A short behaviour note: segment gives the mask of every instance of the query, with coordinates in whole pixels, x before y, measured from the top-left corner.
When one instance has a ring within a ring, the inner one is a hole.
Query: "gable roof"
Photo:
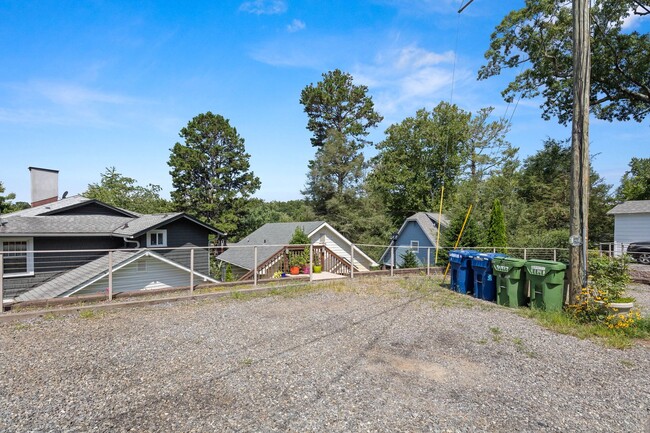
[[[258,264],[263,262],[273,255],[290,242],[297,227],[301,227],[308,236],[324,224],[324,221],[311,221],[305,222],[269,223],[264,225],[238,242],[230,245],[228,249],[217,257],[218,259],[234,265],[244,269],[250,270],[255,266],[253,254],[253,246],[258,246]]]
[[[434,235],[437,231],[437,226],[448,227],[449,223],[448,219],[443,215],[441,220],[439,223],[439,215],[428,212],[418,212],[405,219],[397,234],[400,235],[408,222],[413,221],[419,225],[426,237],[428,238],[432,245],[436,245],[436,239]]]
[[[633,214],[646,213],[650,213],[650,200],[637,200],[635,201],[627,201],[619,204],[606,213],[609,215]]]
[[[79,196],[74,196],[56,202],[8,214],[0,215],[0,236],[55,236],[66,235],[89,236],[110,236],[134,238],[161,226],[183,218],[201,226],[214,233],[224,235],[219,230],[181,212],[160,214],[140,214],[113,207],[99,201]],[[90,205],[103,207],[110,210],[112,214],[106,215],[60,214],[64,211]]]
[[[108,254],[83,265],[72,269],[16,297],[16,301],[22,301],[53,298],[61,296],[68,296],[107,276],[108,274]],[[112,269],[114,273],[119,272],[120,269],[144,257],[151,257],[189,273],[190,269],[149,250],[119,250],[113,252],[113,264]],[[203,279],[217,284],[217,281],[210,277],[194,271],[194,274]]]

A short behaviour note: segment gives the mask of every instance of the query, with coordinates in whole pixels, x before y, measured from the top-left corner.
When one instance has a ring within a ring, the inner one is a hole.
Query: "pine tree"
[[[486,245],[493,247],[497,247],[497,252],[506,253],[507,241],[505,219],[501,204],[499,200],[495,198],[490,215],[489,226],[486,235]]]
[[[402,268],[416,268],[420,266],[420,264],[418,259],[416,255],[410,250],[409,250],[400,256],[402,260],[401,267]]]

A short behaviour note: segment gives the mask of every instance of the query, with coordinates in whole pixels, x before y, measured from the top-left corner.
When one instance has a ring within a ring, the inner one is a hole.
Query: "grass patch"
[[[489,327],[490,331],[492,334],[492,340],[496,342],[500,342],[502,338],[501,336],[502,332],[499,327]]]
[[[569,335],[582,339],[588,339],[596,341],[606,346],[619,349],[624,349],[633,346],[635,340],[646,340],[650,339],[650,318],[646,317],[642,318],[635,327],[624,329],[611,329],[600,323],[586,323],[580,322],[564,311],[545,311],[537,309],[530,309],[522,308],[517,310],[517,313],[524,317],[535,319],[541,325],[546,328],[562,334]]]
[[[79,312],[79,317],[83,319],[96,319],[101,317],[101,314],[91,309],[87,309]]]
[[[30,325],[26,323],[18,323],[14,325],[14,330],[18,331],[30,329],[31,325]]]
[[[244,358],[241,362],[242,365],[249,367],[253,364],[253,359],[251,358]]]

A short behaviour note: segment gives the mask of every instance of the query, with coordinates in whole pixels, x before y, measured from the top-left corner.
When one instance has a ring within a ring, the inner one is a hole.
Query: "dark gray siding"
[[[89,203],[76,207],[63,209],[59,211],[51,213],[50,215],[97,215],[120,216],[128,216],[123,213],[104,206],[97,203]]]
[[[157,249],[154,251],[186,267],[190,268],[190,254],[189,250],[173,250],[170,248],[187,247],[205,247],[209,246],[209,239],[210,231],[203,227],[183,217],[164,226],[159,227],[155,230],[167,230],[167,249]],[[196,249],[194,253],[194,270],[205,275],[209,275],[209,258],[207,249]],[[146,234],[136,239],[142,248],[147,248]]]
[[[105,252],[93,251],[65,252],[55,252],[67,250],[93,250],[98,249],[103,250],[124,248],[124,242],[121,238],[103,237],[35,237],[34,242],[34,276],[4,278],[5,298],[12,298],[64,272],[89,262],[107,253]],[[56,251],[50,253],[38,252],[40,251]]]

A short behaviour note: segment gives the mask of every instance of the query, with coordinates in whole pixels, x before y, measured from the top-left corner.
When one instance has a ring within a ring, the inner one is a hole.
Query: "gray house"
[[[395,267],[400,267],[402,262],[402,256],[409,250],[413,252],[417,258],[420,264],[426,266],[428,260],[431,265],[433,265],[435,254],[435,247],[437,243],[437,235],[440,227],[444,228],[448,227],[449,222],[445,216],[439,221],[439,214],[424,212],[418,212],[407,218],[391,241],[388,248],[383,252],[380,262],[385,266],[391,266],[391,250],[393,250],[393,258]]]
[[[323,248],[339,262],[344,262],[348,265],[352,263],[356,271],[367,271],[378,264],[326,222],[322,221],[310,221],[306,222],[267,223],[237,243],[229,245],[228,250],[217,256],[217,260],[231,267],[234,276],[238,279],[247,276],[254,267],[254,247],[257,246],[257,264],[261,265],[282,252],[290,241],[296,229],[300,227],[309,238],[312,244]],[[257,268],[262,278],[271,278],[273,266],[267,268],[265,264],[264,268]],[[352,249],[354,249],[354,257],[352,258]],[[330,271],[330,267],[324,269]]]
[[[615,219],[614,232],[614,253],[618,255],[625,252],[628,245],[633,242],[646,241],[650,241],[650,200],[640,200],[636,201],[627,201],[619,204],[606,213],[609,215],[613,215]]]
[[[178,247],[209,247],[209,236],[221,237],[224,233],[183,213],[140,214],[108,205],[99,201],[79,196],[74,196],[9,214],[0,215],[0,249],[3,254],[3,281],[5,298],[33,299],[37,293],[58,296],[67,296],[78,292],[101,280],[101,276],[108,271],[107,250],[126,249],[133,252],[115,257],[114,269],[121,270],[123,276],[135,266],[141,271],[140,278],[113,278],[118,290],[136,290],[171,285],[155,279],[147,282],[147,270],[164,267],[168,273],[164,276],[169,282],[178,280],[171,277],[190,272],[190,258],[189,249],[179,251]],[[196,250],[194,254],[194,270],[197,281],[215,281],[208,277],[210,268],[208,250]],[[63,284],[66,279],[63,274],[77,272],[76,284]],[[54,285],[55,280],[59,286],[55,291],[42,290],[32,291],[44,284]],[[137,254],[144,248],[152,248],[155,254]],[[85,272],[79,273],[78,268],[82,268]]]

